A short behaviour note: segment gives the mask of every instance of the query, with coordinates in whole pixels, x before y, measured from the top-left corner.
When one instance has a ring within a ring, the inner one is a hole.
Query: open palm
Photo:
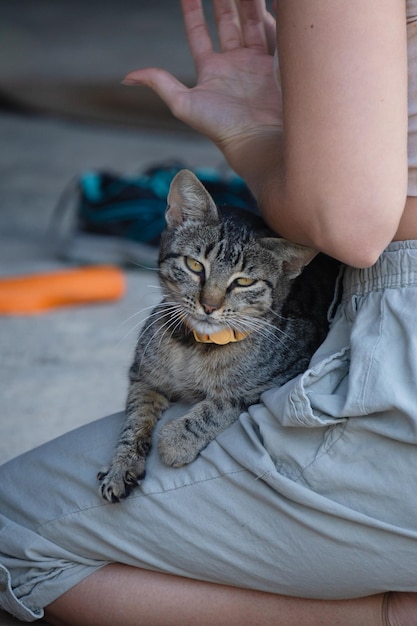
[[[189,89],[166,71],[158,68],[147,68],[131,72],[124,81],[130,84],[141,84],[152,88],[164,101],[176,117],[207,136],[225,152],[229,143],[241,141],[244,137],[281,127],[282,118],[280,93],[275,83],[273,72],[273,57],[267,47],[273,25],[271,16],[266,14],[264,2],[241,2],[240,18],[233,1],[215,3],[220,49],[218,53],[214,49],[206,26],[200,0],[183,0],[182,5],[189,44],[197,68],[197,84]],[[265,28],[265,15],[268,22]]]

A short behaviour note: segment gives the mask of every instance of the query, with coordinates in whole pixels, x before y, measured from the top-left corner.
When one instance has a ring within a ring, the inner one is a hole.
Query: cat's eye
[[[234,282],[238,286],[243,287],[247,287],[253,285],[256,281],[256,279],[245,277],[237,277]]]
[[[192,272],[200,274],[204,271],[204,267],[203,264],[196,260],[191,257],[185,257],[185,263],[186,265]]]

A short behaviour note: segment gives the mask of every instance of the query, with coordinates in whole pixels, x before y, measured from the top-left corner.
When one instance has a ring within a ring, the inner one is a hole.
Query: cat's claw
[[[110,466],[98,472],[97,477],[100,482],[99,493],[104,499],[111,503],[116,503],[128,497],[135,486],[139,485],[145,476],[145,470],[139,472],[134,468],[126,468]]]
[[[189,464],[196,458],[203,447],[200,440],[197,440],[195,436],[185,428],[180,418],[167,423],[161,430],[158,439],[158,451],[163,462],[167,465],[173,467],[179,467]]]

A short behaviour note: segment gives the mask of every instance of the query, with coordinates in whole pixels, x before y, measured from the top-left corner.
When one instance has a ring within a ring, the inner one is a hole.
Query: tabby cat
[[[192,172],[182,169],[171,182],[166,215],[167,226],[160,241],[159,276],[164,298],[146,321],[139,338],[130,372],[130,384],[126,407],[126,419],[111,465],[98,473],[101,496],[110,502],[116,502],[127,496],[144,476],[146,459],[151,447],[153,431],[157,421],[171,401],[185,400],[195,404],[183,417],[172,420],[162,427],[158,439],[159,454],[166,464],[175,467],[190,463],[209,442],[236,420],[241,412],[258,401],[262,392],[274,385],[281,385],[307,368],[312,354],[325,337],[328,327],[327,312],[333,297],[338,265],[331,259],[320,254],[312,261],[316,251],[296,245],[276,236],[258,216],[239,209],[217,208],[212,198]]]

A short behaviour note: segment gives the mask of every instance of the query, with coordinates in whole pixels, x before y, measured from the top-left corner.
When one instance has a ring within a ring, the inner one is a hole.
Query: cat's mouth
[[[230,328],[228,328],[214,333],[208,334],[200,334],[195,331],[193,333],[195,340],[199,343],[205,343],[216,344],[222,346],[227,344],[234,343],[238,342],[246,338],[249,334],[249,332],[236,331]]]
[[[195,331],[200,334],[211,334],[223,331],[228,329],[229,327],[224,324],[215,323],[211,322],[206,322],[191,320],[188,324],[189,328],[193,331]]]
[[[223,324],[205,323],[200,321],[196,322],[193,319],[193,323],[188,322],[188,326],[192,332],[196,342],[201,343],[208,343],[222,345],[238,342],[247,337],[251,333],[248,331],[243,331],[235,329],[228,325]]]
[[[189,315],[185,321],[188,328],[193,332],[195,332],[200,335],[210,335],[221,332],[233,330],[231,324],[227,323],[214,319],[203,318],[203,316],[193,315]]]

